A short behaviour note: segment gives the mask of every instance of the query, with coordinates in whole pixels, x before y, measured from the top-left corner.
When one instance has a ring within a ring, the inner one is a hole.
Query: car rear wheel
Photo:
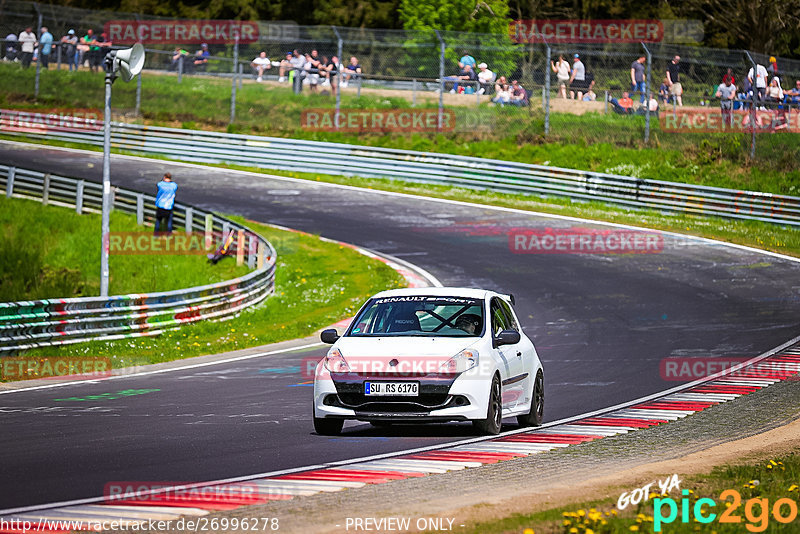
[[[342,431],[344,422],[344,419],[326,418],[318,418],[314,415],[313,419],[314,429],[317,434],[327,436],[333,436],[340,435]]]
[[[539,371],[534,382],[531,401],[531,407],[529,413],[516,417],[520,426],[540,426],[543,420],[544,398],[544,394],[543,373]]]
[[[482,434],[491,435],[495,435],[500,432],[502,419],[502,396],[499,376],[495,375],[492,381],[487,410],[487,418],[473,421],[473,426]]]

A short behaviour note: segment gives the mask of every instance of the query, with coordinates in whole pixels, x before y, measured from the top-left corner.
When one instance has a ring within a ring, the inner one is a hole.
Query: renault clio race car
[[[485,290],[457,288],[416,288],[386,291],[376,294],[365,303],[342,336],[333,329],[322,331],[321,340],[333,345],[315,368],[313,418],[315,431],[323,436],[341,433],[345,419],[367,421],[377,426],[400,422],[470,421],[481,434],[498,434],[503,417],[515,416],[522,426],[541,425],[543,415],[544,386],[542,365],[532,343],[522,331],[513,309],[514,297]]]

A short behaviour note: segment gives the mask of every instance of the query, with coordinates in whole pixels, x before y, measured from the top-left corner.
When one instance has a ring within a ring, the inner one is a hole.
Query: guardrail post
[[[757,102],[756,95],[758,94],[757,81],[758,76],[757,69],[757,65],[747,50],[744,51],[751,64],[753,71],[753,81],[752,88],[753,94],[752,98],[750,118],[751,140],[750,158],[752,161],[755,157],[757,115]]]
[[[544,87],[545,96],[544,109],[545,107],[544,130],[544,135],[547,136],[550,130],[550,102],[551,80],[551,48],[544,38],[542,37],[546,50],[545,75],[545,89]]]
[[[416,99],[417,83],[416,79],[412,79],[412,107],[416,107]]]
[[[187,206],[184,213],[185,223],[185,232],[190,234],[193,230],[193,208]]]
[[[43,188],[42,199],[42,204],[46,206],[49,202],[49,193],[51,177],[50,173],[46,173],[44,176]]]
[[[645,120],[644,143],[649,144],[650,128],[650,114],[649,105],[650,97],[649,93],[650,89],[651,72],[652,56],[648,48],[643,41],[641,44],[646,54],[647,64],[647,71],[645,81],[645,93],[644,97],[645,101]]]
[[[334,128],[338,131],[341,105],[341,82],[343,75],[340,71],[338,74],[339,79],[338,84],[339,86],[336,92],[336,97],[334,121]],[[336,26],[331,26],[332,29],[337,39],[337,50],[339,61],[339,70],[343,68],[342,58],[343,40]]]
[[[144,198],[142,193],[136,193],[136,208],[137,226],[144,226]]]
[[[436,36],[440,43],[439,74],[440,85],[438,115],[437,130],[441,131],[443,123],[443,97],[445,89],[444,74],[444,68],[446,46],[445,42],[441,37],[439,30],[434,30]]]
[[[80,215],[82,213],[84,194],[85,180],[79,180],[76,185],[76,201],[75,203],[76,213]]]
[[[258,240],[255,234],[249,232],[247,233],[248,239],[247,258],[247,262],[248,268],[252,270],[255,266],[256,262],[256,256],[258,244]]]
[[[244,264],[245,248],[245,234],[243,230],[239,229],[237,233],[237,240],[236,263],[238,267]]]
[[[182,76],[184,68],[184,55],[180,53],[178,60],[177,78],[177,82],[180,84],[182,81]]]
[[[214,245],[213,236],[213,214],[206,214],[205,219],[205,244],[206,250],[212,249]]]
[[[140,72],[137,76],[136,100],[135,105],[135,116],[140,116],[141,101],[142,81],[142,76]]]
[[[262,269],[265,265],[266,251],[266,244],[258,240],[257,261],[256,265],[258,269]]]
[[[8,171],[7,183],[6,188],[6,194],[7,198],[11,198],[13,194],[14,182],[15,177],[16,169],[15,167],[10,167]]]

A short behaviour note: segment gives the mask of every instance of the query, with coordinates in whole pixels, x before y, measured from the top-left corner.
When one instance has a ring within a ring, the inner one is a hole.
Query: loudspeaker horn
[[[114,70],[120,72],[122,79],[126,82],[131,81],[134,77],[140,73],[143,68],[145,60],[145,52],[144,48],[140,43],[136,43],[132,48],[117,51],[114,60]]]

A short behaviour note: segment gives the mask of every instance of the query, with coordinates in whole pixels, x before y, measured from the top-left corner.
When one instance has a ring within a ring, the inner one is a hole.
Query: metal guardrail
[[[234,231],[236,236],[231,254],[254,270],[243,277],[203,286],[165,292],[98,297],[69,298],[0,303],[0,355],[46,346],[62,345],[98,339],[107,340],[154,335],[195,321],[228,317],[262,301],[274,291],[276,251],[267,240],[238,223],[195,207],[175,203],[174,212],[174,226],[204,233],[206,243],[214,244],[213,238]],[[102,186],[97,183],[0,165],[0,184],[7,197],[40,200],[44,204],[72,207],[79,213],[92,212],[99,213],[102,206]],[[136,214],[139,225],[155,216],[154,196],[115,187],[113,209]]]
[[[305,172],[310,169],[325,174],[398,179],[406,181],[508,193],[566,197],[574,199],[608,202],[635,207],[800,226],[800,197],[655,180],[647,180],[610,174],[473,157],[333,143],[188,130],[117,123],[112,123],[112,147],[144,154],[155,154],[183,161],[230,164],[263,168]],[[38,131],[30,127],[24,133],[3,132],[33,138],[58,140],[102,146],[103,131],[65,129],[54,126],[44,126]]]

